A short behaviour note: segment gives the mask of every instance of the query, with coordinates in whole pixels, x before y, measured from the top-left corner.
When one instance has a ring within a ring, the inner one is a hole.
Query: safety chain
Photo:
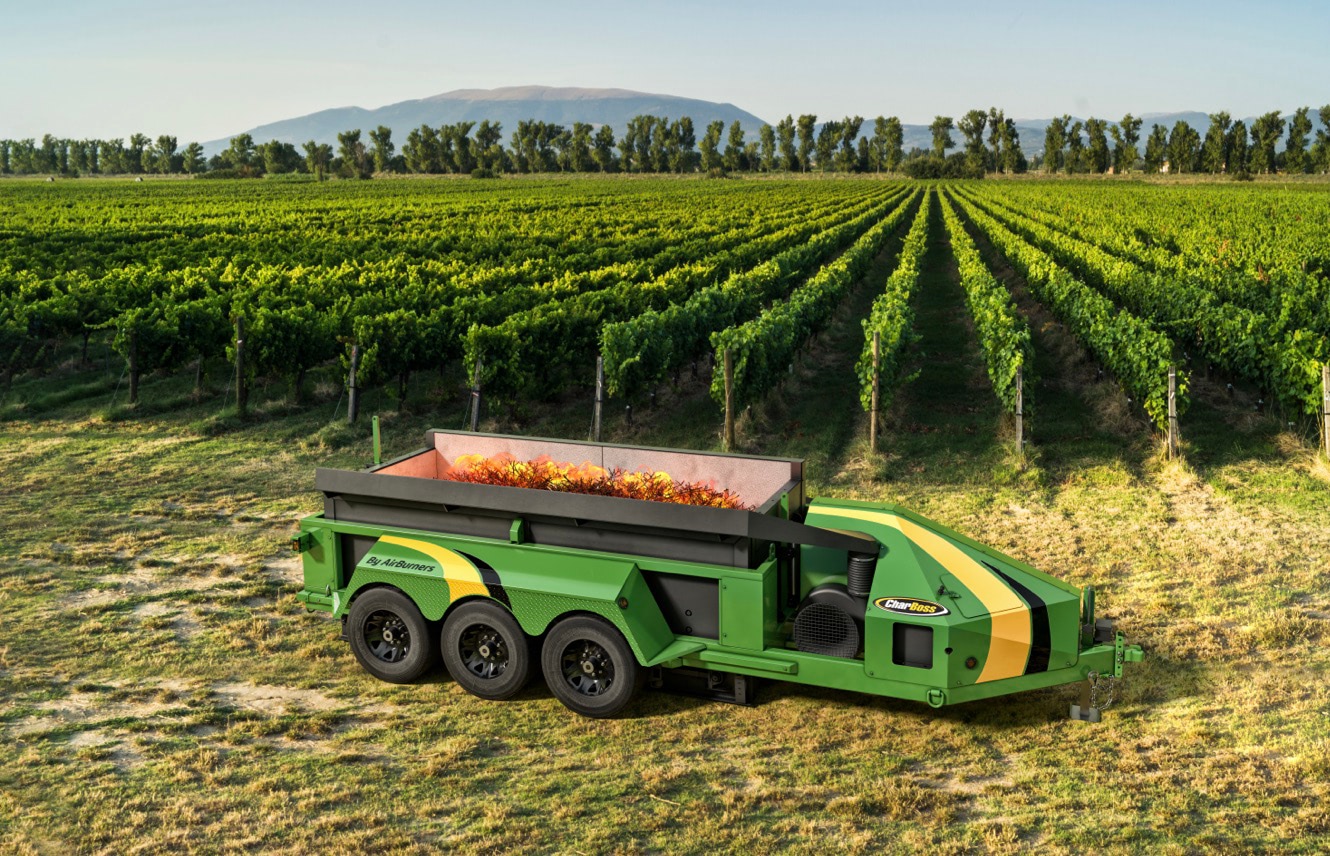
[[[1092,670],[1086,677],[1090,684],[1091,707],[1101,710],[1108,708],[1115,701],[1115,679],[1110,676],[1102,675]]]

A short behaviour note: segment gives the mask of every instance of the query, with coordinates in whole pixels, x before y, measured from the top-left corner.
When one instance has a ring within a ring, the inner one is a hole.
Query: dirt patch
[[[217,579],[171,574],[163,575],[155,569],[141,568],[122,574],[109,575],[99,578],[98,585],[110,586],[75,593],[64,600],[68,608],[78,610],[90,607],[108,606],[138,596],[163,594],[176,591],[198,591],[216,587]]]
[[[271,716],[279,716],[295,712],[313,712],[337,710],[350,707],[356,712],[384,712],[386,708],[375,706],[365,706],[333,698],[314,690],[302,690],[297,687],[286,687],[259,685],[252,683],[233,682],[213,684],[213,694],[228,706],[258,712]]]
[[[155,601],[141,604],[134,608],[132,615],[151,623],[163,623],[171,628],[182,642],[198,634],[202,628],[201,623],[191,615],[183,612],[177,607],[165,602]]]
[[[91,729],[73,734],[67,744],[71,750],[92,756],[92,760],[108,761],[118,769],[123,771],[143,763],[144,755],[129,744],[124,736],[111,733],[102,729]]]
[[[144,555],[133,560],[136,566],[129,570],[99,577],[94,588],[74,593],[63,599],[66,608],[75,610],[107,606],[137,597],[156,596],[182,591],[201,591],[214,588],[223,583],[240,580],[240,569],[229,561],[238,557],[205,556],[184,558],[160,558]]]
[[[111,743],[115,743],[116,739],[103,730],[96,729],[80,732],[70,738],[68,745],[72,748],[78,749],[99,747]]]
[[[264,561],[262,568],[265,575],[274,580],[284,584],[303,584],[303,561],[299,555],[281,554],[280,558],[271,558]]]
[[[966,796],[978,796],[991,789],[1004,790],[1016,787],[1014,782],[1011,778],[1003,776],[981,776],[970,778],[952,777],[939,780],[921,780],[920,783],[946,792]]]
[[[18,736],[33,735],[71,726],[117,719],[148,719],[185,706],[182,702],[176,701],[173,696],[188,689],[184,681],[165,681],[140,693],[140,698],[116,698],[119,688],[115,687],[106,692],[76,691],[62,698],[40,703],[37,708],[44,713],[17,720],[9,729],[11,735]]]

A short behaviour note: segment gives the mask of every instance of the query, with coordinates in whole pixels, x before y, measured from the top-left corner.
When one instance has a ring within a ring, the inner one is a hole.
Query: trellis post
[[[1323,445],[1326,455],[1330,458],[1330,362],[1322,366],[1323,402]]]
[[[1170,366],[1168,376],[1168,429],[1167,444],[1168,458],[1172,460],[1177,458],[1179,433],[1176,394],[1176,366]]]
[[[473,376],[473,383],[470,394],[471,400],[471,407],[469,428],[473,433],[478,430],[479,413],[481,405],[481,382],[483,361],[482,357],[477,356]]]
[[[138,404],[138,393],[140,374],[138,364],[138,356],[136,332],[132,327],[129,332],[128,351],[129,395],[128,403],[132,406]]]
[[[1015,382],[1015,445],[1018,458],[1020,462],[1024,462],[1023,388],[1023,366],[1018,365]]]
[[[357,379],[360,357],[359,345],[354,343],[351,347],[348,381],[348,424],[354,424],[358,417],[360,393]]]
[[[237,316],[235,322],[235,378],[238,414],[242,419],[247,415],[248,399],[248,387],[245,381],[245,354],[244,321],[243,316]]]
[[[726,451],[733,451],[735,444],[734,391],[734,385],[732,351],[727,348],[723,354],[723,366],[725,390],[724,440],[724,447]]]
[[[593,442],[601,442],[601,432],[602,414],[604,399],[604,375],[603,356],[597,356],[596,360],[595,381],[595,393],[593,415],[592,438]]]
[[[878,450],[878,438],[879,428],[878,424],[880,395],[880,331],[873,331],[872,348],[873,369],[871,399],[870,420],[870,453],[876,454]]]

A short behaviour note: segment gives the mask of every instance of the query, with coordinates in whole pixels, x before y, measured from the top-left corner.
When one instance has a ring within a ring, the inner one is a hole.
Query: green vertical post
[[[381,465],[381,445],[380,424],[379,415],[374,415],[372,419],[373,455],[373,462],[375,466]]]

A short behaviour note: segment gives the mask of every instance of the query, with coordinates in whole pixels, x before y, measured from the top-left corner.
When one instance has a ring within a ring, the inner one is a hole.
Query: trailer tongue
[[[325,495],[324,513],[303,519],[294,545],[304,556],[303,604],[340,617],[355,656],[368,671],[387,681],[411,681],[441,658],[460,685],[483,698],[511,698],[538,667],[555,696],[579,713],[604,717],[621,711],[645,680],[746,703],[755,678],[768,678],[922,701],[935,707],[1072,682],[1115,678],[1142,654],[1106,621],[1094,619],[1092,590],[1075,588],[895,505],[804,497],[801,461],[431,430],[422,450],[365,471],[318,469],[315,484]],[[740,507],[718,507],[453,480],[459,460],[563,461],[580,468],[724,490]],[[1098,709],[1082,703],[1072,715],[1098,719]]]

